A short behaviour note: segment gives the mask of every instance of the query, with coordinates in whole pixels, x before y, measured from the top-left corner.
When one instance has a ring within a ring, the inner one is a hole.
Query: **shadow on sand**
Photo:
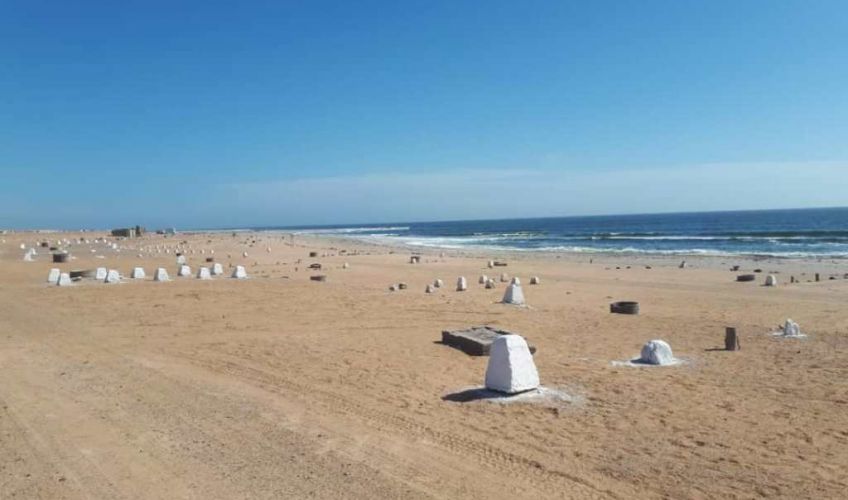
[[[516,399],[517,396],[525,395],[529,393],[512,394],[512,395],[490,390],[483,387],[477,387],[445,395],[441,398],[445,401],[457,402],[461,403],[484,400],[500,400],[507,401]],[[537,391],[527,391],[530,392],[539,392]]]

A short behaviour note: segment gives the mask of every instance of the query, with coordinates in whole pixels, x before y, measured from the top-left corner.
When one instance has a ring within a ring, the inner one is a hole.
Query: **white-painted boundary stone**
[[[61,274],[60,269],[56,268],[52,268],[49,272],[47,280],[47,282],[53,284],[57,283],[59,279]]]
[[[428,284],[426,287],[425,292],[429,294],[435,292],[435,288],[431,285]]]
[[[484,284],[488,281],[488,277],[485,275],[481,275],[478,280],[479,285],[480,284]]]
[[[237,266],[232,274],[232,278],[239,279],[245,279],[247,278],[247,274],[244,267],[242,266]]]
[[[209,268],[205,267],[200,267],[198,270],[196,278],[202,280],[207,280],[211,279],[211,274]]]
[[[72,281],[70,277],[69,273],[61,273],[58,279],[56,284],[59,286],[72,286]]]
[[[146,278],[146,274],[144,269],[140,267],[135,267],[132,272],[131,274],[131,278],[134,279],[144,279]]]
[[[211,269],[211,274],[214,276],[218,276],[223,275],[223,267],[221,263],[214,263]]]
[[[107,283],[112,284],[121,282],[120,281],[120,275],[118,271],[116,270],[110,269],[107,273],[106,277],[104,281]]]
[[[798,337],[802,336],[802,334],[799,325],[790,319],[787,319],[783,327],[782,331],[784,336],[789,337]]]
[[[500,281],[503,282],[508,282],[509,280],[509,278],[507,274],[506,273],[502,273],[500,277]]]
[[[531,276],[530,283],[532,285],[539,285],[541,282],[539,277],[537,276],[533,276],[532,278]]]
[[[540,383],[539,375],[529,348],[524,338],[518,335],[503,335],[495,339],[491,346],[489,359],[485,377],[485,385],[487,389],[510,394],[514,394],[539,388]]]
[[[170,281],[170,278],[165,268],[158,268],[155,273],[154,277],[154,281],[161,282]]]
[[[347,269],[349,268],[349,264],[348,262],[344,262],[342,267],[343,269]]]
[[[27,262],[31,262],[33,261],[32,254],[28,252],[24,254],[23,259],[23,260]]]
[[[515,285],[519,285],[521,284],[519,278],[517,277],[513,277],[511,281],[511,284]]]
[[[520,284],[513,283],[507,286],[503,299],[503,303],[507,304],[518,305],[525,305],[525,300],[522,289]]]
[[[433,284],[434,287],[437,288],[441,288],[443,285],[443,281],[440,279],[436,279]]]
[[[187,277],[191,275],[191,269],[190,267],[186,265],[182,265],[179,269],[177,275],[180,277]]]
[[[494,280],[495,279],[489,278],[486,283],[485,286],[486,289],[491,289],[495,288],[496,284]]]
[[[494,261],[490,260],[487,264],[487,267],[491,269],[494,268]]]
[[[459,277],[457,281],[457,291],[463,291],[467,290],[467,282],[465,277]]]
[[[185,265],[186,263],[186,257],[183,255],[178,255],[176,259],[176,264],[179,265]]]
[[[768,275],[765,282],[765,286],[771,287],[776,286],[777,286],[777,277],[774,275]]]
[[[661,366],[664,365],[673,364],[675,360],[670,345],[666,342],[662,340],[651,340],[644,345],[641,351],[639,360],[644,363]]]
[[[98,267],[95,272],[95,279],[101,281],[106,279],[108,271],[105,267]]]

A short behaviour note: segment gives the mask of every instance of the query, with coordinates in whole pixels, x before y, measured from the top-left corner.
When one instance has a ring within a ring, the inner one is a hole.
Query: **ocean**
[[[254,228],[268,230],[293,230],[300,233],[327,234],[383,243],[400,244],[421,248],[474,249],[596,253],[691,255],[746,255],[779,257],[848,258],[848,208],[754,211],[600,216],[409,223],[388,223],[311,227]]]

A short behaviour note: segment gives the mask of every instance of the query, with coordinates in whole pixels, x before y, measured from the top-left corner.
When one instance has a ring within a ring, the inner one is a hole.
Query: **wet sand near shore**
[[[422,250],[421,264],[409,264],[410,250],[336,239],[263,233],[154,235],[119,242],[120,253],[101,244],[70,247],[74,261],[52,265],[45,247],[33,262],[24,262],[19,244],[102,234],[6,234],[0,248],[0,498],[841,498],[848,484],[848,313],[848,265],[835,261],[686,258],[690,267],[679,269],[682,258],[568,255]],[[504,404],[483,400],[459,402],[448,396],[482,385],[486,361],[440,344],[441,330],[486,324],[520,333],[539,349],[534,357],[543,385],[571,396],[567,401]],[[101,265],[128,275],[134,266],[144,266],[149,279],[110,285],[86,280],[66,289],[45,283],[50,268],[89,269]],[[153,250],[183,241],[196,250],[186,255],[193,272],[213,253],[227,276],[208,281],[176,277],[175,255]],[[686,363],[673,367],[636,368],[612,363],[637,356],[644,341],[663,338]],[[489,291],[476,283],[481,273],[498,278],[501,273],[521,277],[529,308],[500,305],[504,283]],[[769,335],[788,317],[798,322],[808,337],[788,340]],[[640,316],[610,315],[610,301],[639,300]],[[740,332],[742,351],[723,352],[724,327],[735,326]],[[250,280],[229,279],[230,265],[245,265]],[[167,267],[173,282],[153,283],[154,268]],[[735,283],[735,275],[762,269],[753,283]],[[767,273],[778,272],[779,287],[761,287]],[[453,291],[458,275],[469,279],[468,292]],[[423,290],[438,277],[446,286],[431,295]],[[508,267],[487,269],[489,259],[506,260]],[[388,286],[401,282],[409,288],[390,293]],[[540,276],[542,284],[529,286],[529,276]],[[326,283],[309,280],[315,274],[327,275]],[[803,282],[788,285],[790,274]],[[322,271],[305,269],[320,262]]]

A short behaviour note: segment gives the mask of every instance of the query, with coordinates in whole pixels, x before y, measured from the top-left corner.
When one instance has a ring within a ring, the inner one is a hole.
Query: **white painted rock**
[[[165,268],[158,268],[155,273],[154,277],[154,281],[161,282],[170,281],[170,278]]]
[[[120,281],[120,275],[118,271],[113,269],[109,269],[107,273],[104,281],[107,283],[112,284],[121,282]]]
[[[232,275],[232,278],[239,279],[245,279],[247,278],[247,274],[244,267],[242,266],[236,266],[236,267]]]
[[[20,244],[20,249],[23,250],[27,249],[26,248],[26,245],[23,243]]]
[[[211,274],[214,276],[218,276],[223,275],[223,268],[222,264],[218,263],[214,263],[211,269]]]
[[[479,285],[480,284],[484,284],[488,281],[488,277],[485,275],[481,275],[478,280]]]
[[[783,335],[790,337],[797,337],[802,335],[799,325],[790,319],[787,319],[783,327]]]
[[[95,279],[97,280],[101,280],[101,281],[106,279],[108,272],[106,268],[104,267],[98,267],[95,272]]]
[[[532,285],[538,285],[542,282],[540,282],[540,278],[537,276],[533,276],[532,278],[531,276],[530,283]]]
[[[56,268],[52,268],[49,272],[47,280],[48,283],[52,283],[53,284],[57,283],[60,277],[60,269]]]
[[[525,301],[522,288],[520,284],[513,283],[507,286],[503,299],[503,303],[507,304],[518,305],[524,305]]]
[[[487,267],[491,269],[492,268],[494,268],[494,261],[491,260],[487,262]]]
[[[511,281],[511,284],[516,285],[520,285],[520,281],[518,277],[513,277]]]
[[[134,279],[142,279],[146,278],[146,274],[144,269],[140,267],[135,267],[132,272],[131,274],[131,278]]]
[[[467,290],[467,282],[465,277],[459,277],[457,281],[457,291],[463,291]]]
[[[507,274],[506,273],[502,273],[500,277],[500,281],[502,282],[506,282],[509,281],[509,278]]]
[[[205,267],[200,267],[197,273],[196,278],[202,280],[207,280],[211,279],[211,274],[209,268]]]
[[[434,287],[437,288],[441,288],[443,285],[443,281],[440,279],[436,279],[433,284]]]
[[[485,377],[485,385],[487,389],[513,394],[535,389],[540,385],[539,375],[529,348],[524,338],[518,335],[503,335],[494,340],[491,346],[490,355]]]
[[[349,263],[345,262],[342,267],[344,269],[348,269],[349,267]]]
[[[429,294],[435,292],[435,288],[431,285],[428,284],[426,287],[425,292]]]
[[[186,277],[191,275],[191,269],[190,267],[186,265],[182,265],[179,269],[177,275],[181,277]]]
[[[56,282],[57,286],[72,286],[72,281],[69,274],[67,273],[61,273],[59,277]]]
[[[176,264],[179,265],[185,265],[186,263],[186,257],[183,255],[178,255],[176,259]]]
[[[491,278],[489,278],[486,283],[485,286],[486,289],[491,289],[495,288],[496,284],[494,280]]]
[[[244,251],[242,255],[243,255],[243,258],[247,258],[248,256],[248,252]]]
[[[641,362],[653,365],[667,365],[673,363],[674,359],[671,347],[668,343],[662,340],[651,340],[644,345],[641,351],[640,358]]]
[[[765,282],[765,286],[774,287],[772,286],[777,286],[777,277],[774,275],[768,275]]]
[[[33,260],[32,254],[28,252],[24,254],[23,260],[27,262],[32,262]]]

